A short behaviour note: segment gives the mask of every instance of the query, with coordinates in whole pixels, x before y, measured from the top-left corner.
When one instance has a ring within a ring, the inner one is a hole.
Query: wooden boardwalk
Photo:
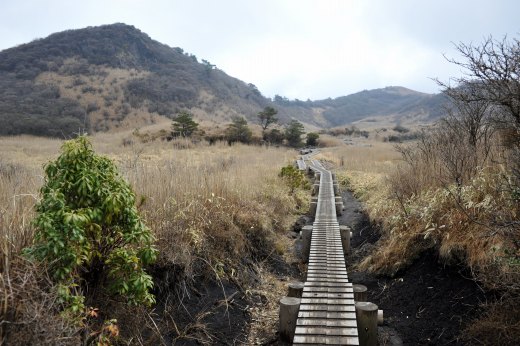
[[[306,170],[307,168],[307,166],[302,156],[302,159],[298,159],[296,162],[297,166],[299,170]]]
[[[320,176],[318,199],[315,218],[313,225],[307,275],[304,288],[297,320],[293,345],[359,345],[355,308],[352,284],[348,281],[341,238],[339,225],[336,214],[336,203],[333,184],[332,174],[317,161],[313,160],[308,166]]]

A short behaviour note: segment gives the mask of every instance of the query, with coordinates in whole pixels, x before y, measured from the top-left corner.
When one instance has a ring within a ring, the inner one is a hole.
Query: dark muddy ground
[[[460,334],[465,325],[478,316],[481,311],[479,305],[486,300],[486,296],[477,283],[470,279],[470,274],[460,268],[442,265],[434,252],[425,253],[408,268],[392,278],[376,276],[365,272],[358,272],[353,269],[356,263],[374,249],[379,236],[377,228],[371,225],[359,202],[347,190],[343,194],[345,210],[339,220],[341,224],[348,225],[353,229],[352,248],[349,264],[349,277],[353,283],[366,285],[368,289],[368,300],[378,305],[384,312],[384,325],[379,329],[380,345],[463,345]]]
[[[346,190],[343,194],[345,209],[339,220],[340,224],[350,226],[353,231],[353,237],[351,241],[352,251],[348,259],[349,277],[353,283],[366,285],[368,289],[368,300],[378,305],[384,312],[384,324],[379,327],[379,345],[463,345],[459,335],[466,324],[479,315],[481,311],[479,305],[486,300],[486,296],[476,283],[469,279],[470,275],[459,268],[446,266],[439,262],[434,252],[426,253],[415,261],[409,268],[392,278],[356,271],[354,265],[375,249],[375,244],[379,238],[379,231],[368,219],[361,204]],[[166,344],[185,345],[247,345],[248,324],[253,323],[249,310],[251,306],[262,307],[265,303],[265,297],[245,294],[236,284],[229,282],[210,281],[197,284],[194,289],[185,290],[178,287],[174,290],[175,298],[159,294],[157,314],[163,322],[168,318],[168,305],[176,301],[175,306],[171,306],[177,326],[171,326],[171,332],[164,335]],[[295,263],[287,263],[279,256],[273,256],[268,259],[269,270],[284,281],[289,277],[299,280],[302,266]],[[302,216],[288,235],[295,238],[303,225],[312,224],[313,218]],[[276,334],[266,338],[266,345],[285,345]],[[253,281],[256,273],[250,272]]]
[[[156,278],[164,289],[157,293],[156,323],[162,327],[163,344],[184,346],[207,345],[248,345],[248,339],[249,324],[254,323],[250,312],[252,307],[263,309],[267,306],[267,298],[261,294],[248,292],[237,283],[224,280],[207,280],[192,284],[189,288],[177,283],[169,285],[166,281],[170,280],[156,272]],[[296,263],[288,264],[280,255],[272,254],[262,262],[266,269],[281,281],[286,281],[290,278],[298,279],[300,272]],[[254,285],[259,283],[259,275],[252,266],[246,267],[241,276],[247,276],[248,285]],[[266,337],[270,344],[277,342],[277,335],[273,334]]]

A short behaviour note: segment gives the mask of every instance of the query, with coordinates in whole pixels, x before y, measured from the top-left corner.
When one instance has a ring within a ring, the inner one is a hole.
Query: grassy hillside
[[[0,52],[0,134],[10,134],[27,133],[51,136],[69,135],[81,127],[93,131],[101,131],[124,125],[128,117],[137,118],[129,122],[135,125],[153,122],[155,117],[170,117],[181,109],[190,109],[201,118],[210,118],[217,122],[230,119],[234,115],[253,116],[269,102],[254,87],[229,76],[206,61],[200,64],[195,56],[185,53],[179,48],[171,48],[152,39],[132,26],[121,24],[104,26],[61,32],[39,40]]]
[[[315,101],[291,101],[279,96],[272,101],[262,95],[255,86],[231,77],[207,61],[185,52],[180,48],[172,48],[156,41],[134,27],[122,23],[61,32],[0,52],[0,135],[30,134],[65,138],[85,129],[91,132],[107,131],[119,128],[135,128],[169,118],[182,110],[190,110],[199,121],[206,121],[211,125],[229,121],[235,116],[243,116],[251,122],[256,122],[256,114],[268,105],[278,108],[278,116],[282,124],[297,119],[312,128],[324,128],[346,125],[363,118],[393,115],[398,123],[402,119],[428,121],[438,116],[442,97],[423,94],[397,87],[366,91],[340,98]]]

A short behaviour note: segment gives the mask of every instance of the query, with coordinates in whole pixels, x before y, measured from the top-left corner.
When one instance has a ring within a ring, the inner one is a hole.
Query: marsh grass
[[[393,144],[375,141],[360,141],[353,145],[340,145],[330,148],[326,148],[316,156],[316,158],[333,164],[340,171],[344,171],[360,173],[371,175],[384,175],[390,173],[401,159],[399,154],[395,149]]]
[[[122,175],[129,181],[135,191],[139,210],[157,238],[156,245],[160,251],[156,271],[171,270],[175,283],[185,282],[186,287],[205,277],[216,280],[228,279],[244,287],[250,284],[250,278],[243,269],[267,258],[272,254],[284,250],[278,244],[282,233],[295,219],[298,212],[306,208],[306,199],[301,193],[291,197],[288,188],[278,176],[280,168],[293,160],[295,155],[293,150],[252,146],[217,144],[211,146],[204,143],[184,145],[180,143],[159,142],[123,144],[123,139],[130,134],[121,133],[112,135],[102,134],[93,137],[92,142],[97,152],[108,156],[116,162]],[[58,155],[61,141],[22,136],[0,139],[0,245],[1,250],[0,311],[5,322],[1,328],[1,340],[18,340],[22,332],[26,333],[25,340],[36,340],[37,335],[15,326],[27,324],[31,309],[46,310],[48,315],[35,314],[33,325],[43,325],[43,320],[52,319],[66,323],[60,318],[58,306],[53,300],[55,289],[51,281],[43,279],[45,271],[24,260],[20,254],[22,249],[31,244],[33,233],[31,222],[34,216],[33,206],[39,198],[38,191],[43,182],[43,165]],[[67,328],[62,326],[60,330],[69,330],[71,340],[78,336],[78,329],[71,325]],[[25,294],[21,300],[20,291],[34,292],[36,287],[45,295]],[[124,335],[126,326],[120,326]],[[158,293],[163,287],[156,287]]]
[[[387,275],[394,275],[408,266],[425,251],[432,249],[438,253],[441,260],[447,263],[469,268],[473,279],[486,289],[502,297],[500,301],[486,305],[486,314],[479,320],[474,321],[465,333],[469,341],[485,340],[485,343],[500,340],[499,344],[515,344],[520,336],[517,320],[519,312],[517,301],[520,290],[520,262],[518,216],[520,212],[518,200],[514,193],[514,177],[508,169],[507,150],[498,137],[490,138],[485,147],[467,148],[462,141],[452,138],[450,143],[443,137],[437,138],[434,133],[433,137],[426,137],[425,142],[411,143],[399,149],[402,154],[385,146],[357,147],[337,148],[321,154],[322,158],[339,167],[339,179],[352,190],[364,203],[366,211],[373,222],[381,226],[381,237],[374,251],[362,260],[357,268]],[[507,312],[501,311],[507,306]]]
[[[515,243],[518,238],[514,220],[519,208],[508,190],[504,188],[505,173],[500,165],[493,164],[494,160],[500,153],[496,149],[490,153],[486,168],[478,168],[465,179],[463,184],[449,183],[448,175],[441,164],[436,164],[416,158],[411,164],[398,159],[387,165],[381,156],[364,154],[362,163],[351,168],[346,168],[344,180],[365,203],[367,211],[373,221],[382,225],[382,238],[377,252],[360,263],[360,268],[386,274],[394,274],[408,265],[424,251],[431,248],[436,249],[445,262],[459,263],[470,268],[476,278],[490,289],[519,291],[520,285],[520,274],[515,260],[518,256]],[[440,153],[445,149],[441,146],[438,149]]]

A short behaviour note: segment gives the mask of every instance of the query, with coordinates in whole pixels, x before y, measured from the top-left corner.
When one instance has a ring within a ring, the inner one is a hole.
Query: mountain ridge
[[[255,123],[257,113],[267,106],[275,106],[282,124],[296,118],[311,128],[325,128],[345,125],[370,117],[393,116],[413,119],[416,114],[428,120],[430,115],[437,117],[438,95],[423,94],[403,87],[389,87],[361,92],[332,99],[309,101],[289,100],[278,95],[272,100],[263,96],[255,86],[228,75],[204,59],[199,62],[197,57],[177,47],[173,48],[154,40],[135,27],[120,23],[54,33],[45,38],[0,51],[0,135],[10,135],[24,133],[49,136],[63,136],[84,127],[91,131],[108,131],[118,128],[132,128],[155,122],[162,118],[171,118],[181,110],[191,111],[197,119],[214,125],[229,121],[235,116],[242,116]]]

